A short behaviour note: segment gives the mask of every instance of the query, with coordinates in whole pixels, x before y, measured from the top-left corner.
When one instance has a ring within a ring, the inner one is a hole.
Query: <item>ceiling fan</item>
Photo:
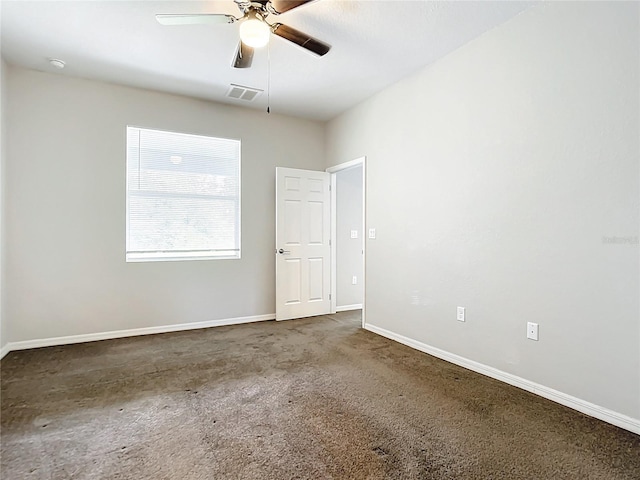
[[[278,23],[271,24],[266,20],[269,15],[279,15],[315,0],[234,0],[243,15],[237,18],[228,14],[156,14],[156,20],[163,25],[219,24],[241,22],[240,29],[240,40],[232,66],[236,68],[247,68],[251,66],[254,52],[254,48],[259,48],[267,44],[271,33],[281,37],[319,56],[325,55],[332,47],[325,43],[289,26]]]

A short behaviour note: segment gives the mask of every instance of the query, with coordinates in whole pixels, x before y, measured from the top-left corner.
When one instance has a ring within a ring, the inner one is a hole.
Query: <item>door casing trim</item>
[[[357,167],[362,166],[362,209],[363,213],[362,224],[362,234],[363,270],[362,274],[363,288],[362,311],[362,327],[366,328],[366,235],[367,230],[366,215],[366,156],[363,156],[356,159],[327,168],[325,171],[331,174],[331,254],[331,313],[336,313],[336,276],[337,260],[336,249],[337,247],[336,234],[337,191],[336,185],[337,181],[337,173],[346,170]]]

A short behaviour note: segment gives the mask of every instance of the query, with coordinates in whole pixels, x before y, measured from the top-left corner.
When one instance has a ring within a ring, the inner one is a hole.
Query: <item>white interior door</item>
[[[276,172],[276,319],[281,320],[319,315],[330,313],[330,253],[330,174],[325,172],[294,169],[277,167]]]

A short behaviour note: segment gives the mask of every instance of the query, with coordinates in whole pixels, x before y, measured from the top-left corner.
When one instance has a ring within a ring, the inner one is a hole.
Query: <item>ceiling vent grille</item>
[[[228,92],[227,93],[227,97],[247,101],[252,101],[256,99],[263,91],[263,90],[251,87],[243,86],[241,85],[231,84]]]

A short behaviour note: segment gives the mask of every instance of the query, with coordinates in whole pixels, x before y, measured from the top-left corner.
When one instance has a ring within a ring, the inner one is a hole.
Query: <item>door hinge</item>
[[[329,300],[331,300],[332,296],[333,295],[329,294]]]
[[[329,191],[332,191],[332,187],[330,183],[328,186],[329,186]]]
[[[332,242],[330,238],[329,240],[329,246],[333,245],[332,244]]]

